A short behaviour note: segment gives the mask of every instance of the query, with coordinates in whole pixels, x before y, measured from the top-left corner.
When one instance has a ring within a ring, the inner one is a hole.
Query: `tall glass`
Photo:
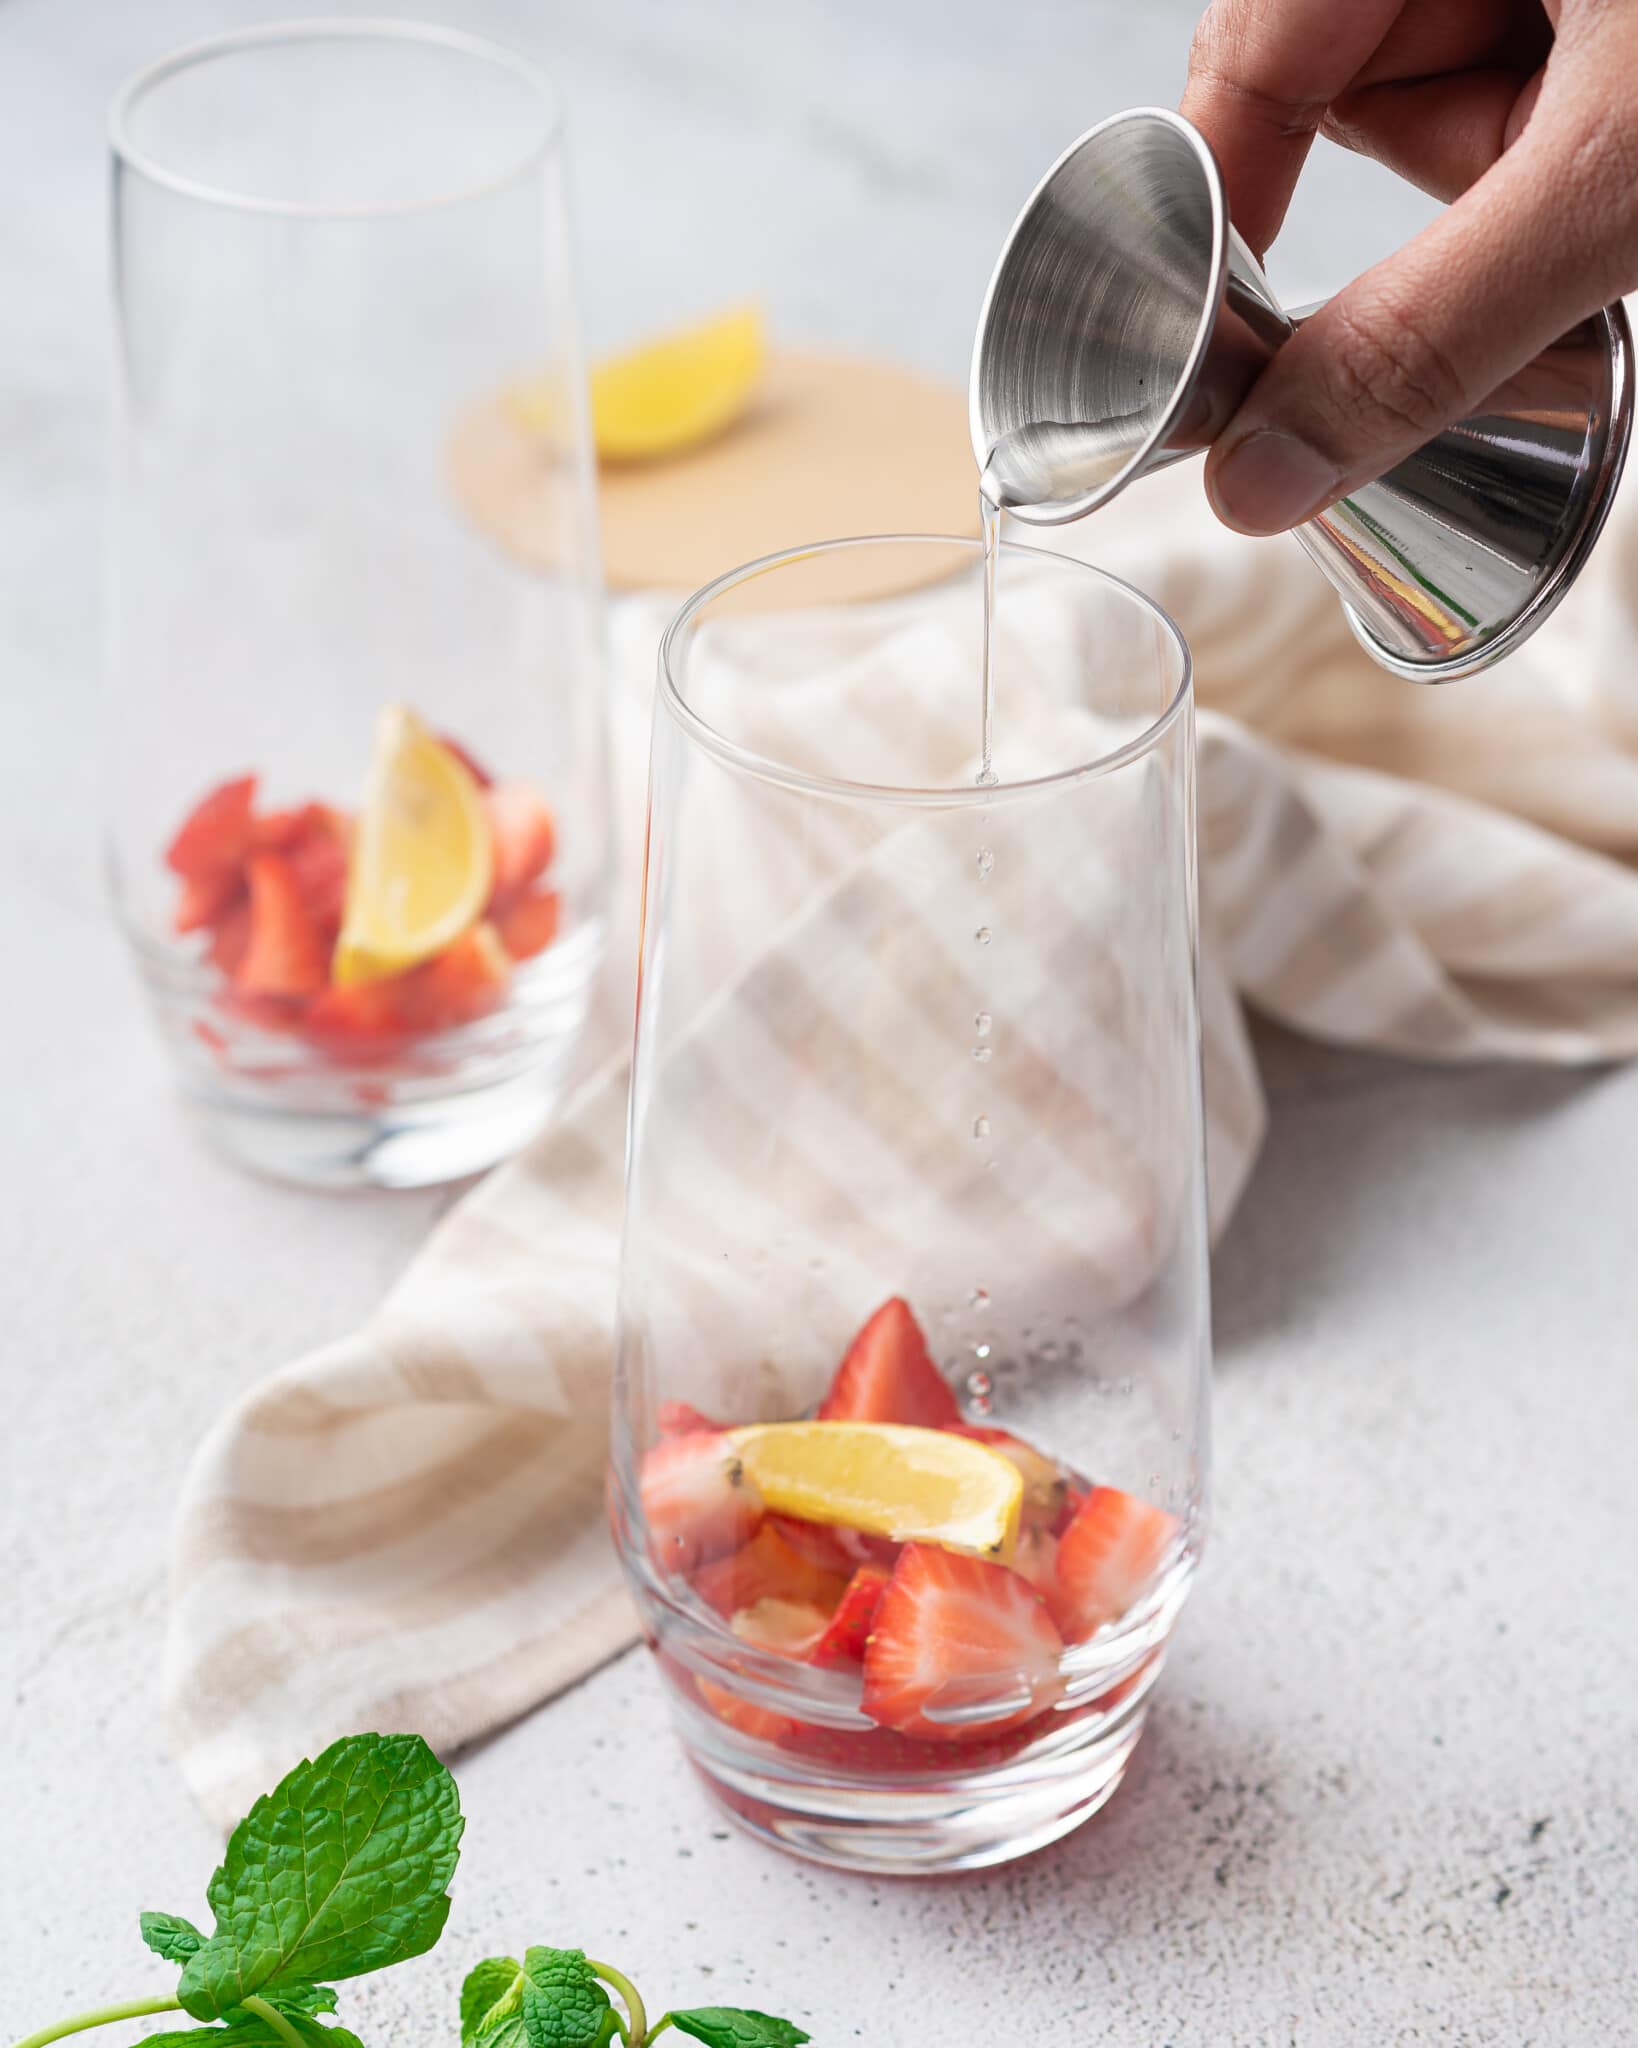
[[[165,1039],[215,1138],[249,1164],[306,1182],[419,1184],[473,1171],[513,1148],[542,1121],[565,1081],[602,945],[610,850],[593,474],[566,226],[559,112],[535,69],[496,46],[423,25],[321,20],[215,37],[160,62],[126,85],[112,109],[116,423],[109,630],[109,852],[115,896]],[[493,432],[524,384],[533,436],[507,475],[530,561],[510,560],[463,518],[446,480],[452,446]]]
[[[662,1665],[685,1751],[725,1806],[753,1833],[838,1866],[921,1873],[1001,1862],[1066,1833],[1110,1797],[1131,1754],[1200,1547],[1207,1463],[1208,1294],[1196,953],[1192,723],[1188,653],[1172,623],[1135,590],[1064,557],[1005,547],[1000,560],[993,786],[978,785],[982,573],[977,543],[909,538],[839,542],[752,564],[690,600],[660,650],[610,1494],[622,1559]]]

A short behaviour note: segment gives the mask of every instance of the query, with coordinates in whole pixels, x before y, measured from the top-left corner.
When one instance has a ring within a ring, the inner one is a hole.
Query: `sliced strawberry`
[[[799,1661],[806,1661],[826,1631],[829,1616],[826,1608],[805,1601],[766,1596],[734,1613],[730,1623],[733,1634],[747,1643]]]
[[[873,1564],[891,1574],[902,1546],[892,1540],[843,1527],[813,1523],[792,1517],[773,1517],[785,1539],[805,1555],[826,1569],[848,1577],[861,1565]]]
[[[221,916],[213,927],[206,957],[221,973],[230,978],[236,975],[249,947],[251,934],[251,911],[248,895],[241,895]]]
[[[184,820],[166,850],[164,860],[172,870],[188,880],[241,867],[251,850],[251,824],[257,776],[245,775],[219,785],[202,798]]]
[[[661,1437],[672,1437],[702,1432],[720,1432],[725,1426],[707,1417],[689,1404],[682,1402],[665,1402],[660,1405],[657,1416],[658,1431]]]
[[[793,1732],[798,1724],[791,1718],[741,1698],[727,1689],[703,1678],[694,1681],[700,1696],[715,1715],[728,1726],[753,1739],[777,1743]]]
[[[822,1667],[861,1662],[865,1656],[868,1639],[883,1596],[892,1576],[877,1566],[865,1565],[858,1568],[847,1586],[824,1631],[808,1655],[811,1662]]]
[[[328,985],[316,993],[308,1003],[304,1017],[304,1032],[311,1038],[337,1047],[375,1045],[400,1040],[412,1033],[415,1027],[405,1010],[403,976],[380,981],[346,986]]]
[[[250,888],[250,929],[248,946],[233,977],[241,994],[301,997],[324,987],[328,972],[328,950],[287,860],[279,854],[265,853],[253,856],[248,865]]]
[[[268,813],[254,821],[253,838],[257,847],[281,852],[290,864],[312,916],[332,935],[339,929],[344,907],[351,846],[351,822],[345,813],[325,803],[312,802],[287,811]]]
[[[1136,1600],[1163,1563],[1176,1535],[1176,1517],[1137,1497],[1111,1487],[1099,1486],[1085,1499],[1059,1543],[1057,1561],[1058,1607],[1078,1641],[1090,1636],[1100,1627],[1119,1619]]]
[[[705,1602],[725,1617],[767,1600],[808,1605],[822,1610],[821,1623],[841,1598],[847,1585],[846,1576],[805,1557],[771,1521],[764,1523],[746,1546],[702,1568],[694,1578],[694,1589]]]
[[[954,1428],[962,1420],[957,1400],[931,1359],[922,1332],[906,1301],[895,1296],[878,1308],[855,1337],[819,1409],[819,1419],[891,1422],[937,1428]]]
[[[993,1562],[921,1545],[907,1545],[880,1603],[864,1657],[863,1710],[879,1724],[930,1742],[967,1741],[1023,1725],[1060,1697],[1062,1639],[1039,1596],[1019,1574]],[[993,1716],[982,1712],[993,1701]]]
[[[704,1563],[737,1550],[751,1538],[762,1518],[762,1504],[724,1434],[695,1433],[660,1441],[644,1456],[639,1489],[651,1553],[658,1567],[672,1573],[691,1574]]]
[[[428,1032],[455,1028],[489,1014],[503,1002],[511,975],[511,962],[492,925],[484,921],[461,934],[433,958],[404,977],[403,1008],[415,1027]]]
[[[516,902],[551,862],[557,837],[552,813],[538,793],[525,782],[494,783],[482,793],[492,832],[494,868],[490,907],[497,914]]]
[[[984,1444],[1006,1456],[1018,1469],[1024,1481],[1023,1517],[1026,1523],[1038,1523],[1050,1529],[1059,1519],[1070,1484],[1057,1461],[1019,1437],[999,1428],[960,1422],[953,1427],[955,1433]]]
[[[244,896],[245,885],[241,871],[235,867],[209,871],[183,879],[173,917],[173,929],[179,935],[214,927]]]
[[[1062,1606],[1057,1576],[1058,1536],[1040,1523],[1025,1522],[1021,1526],[1010,1568],[1031,1585],[1041,1598],[1060,1633],[1069,1641],[1072,1633],[1070,1618]]]
[[[448,733],[440,733],[435,736],[441,745],[462,765],[481,789],[487,789],[493,784],[494,778],[468,747]]]
[[[561,901],[556,891],[530,891],[498,913],[496,921],[501,940],[514,961],[534,957],[551,945],[557,936],[561,920]]]

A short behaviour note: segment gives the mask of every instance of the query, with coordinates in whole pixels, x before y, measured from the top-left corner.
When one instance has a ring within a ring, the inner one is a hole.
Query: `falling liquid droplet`
[[[972,1058],[979,1063],[988,1063],[992,1056],[992,1049],[987,1045],[977,1045],[972,1048]]]
[[[991,943],[992,935],[990,927],[981,925],[974,934],[977,943],[986,946]]]
[[[987,1116],[980,1114],[974,1118],[972,1126],[972,1134],[975,1140],[982,1141],[987,1139],[990,1134],[990,1123]]]
[[[974,1287],[969,1296],[969,1305],[976,1310],[983,1310],[989,1307],[990,1301],[990,1296],[987,1290],[982,1287]]]
[[[993,767],[988,765],[980,769],[976,777],[977,784],[982,787],[994,787],[998,781],[998,776]]]
[[[968,1374],[966,1384],[969,1394],[976,1398],[986,1398],[992,1393],[993,1383],[988,1373],[980,1369],[975,1369]]]
[[[979,848],[976,857],[976,867],[980,881],[987,880],[994,868],[994,853],[987,845]]]
[[[987,1342],[980,1342],[973,1347],[975,1357],[981,1360],[987,1359],[991,1354],[992,1346]]]
[[[986,1011],[980,1011],[975,1014],[974,1023],[975,1032],[981,1038],[986,1037],[991,1033],[993,1020],[991,1014]]]

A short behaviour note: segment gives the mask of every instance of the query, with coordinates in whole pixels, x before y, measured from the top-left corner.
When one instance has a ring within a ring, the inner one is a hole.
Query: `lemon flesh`
[[[671,454],[698,444],[723,431],[744,411],[761,376],[765,355],[763,321],[757,309],[745,307],[596,366],[589,377],[594,438],[600,458],[629,462]]]
[[[396,975],[439,953],[480,917],[490,893],[493,871],[492,839],[479,787],[465,766],[403,706],[387,706],[379,715],[374,752],[355,837],[342,924],[332,964],[332,979],[341,986],[355,985]]]
[[[904,1542],[920,1542],[1006,1561],[1014,1554],[1023,1492],[1022,1475],[1011,1461],[986,1445],[939,1430],[885,1423],[807,1421],[748,1426],[727,1434],[748,1478],[770,1511]]]

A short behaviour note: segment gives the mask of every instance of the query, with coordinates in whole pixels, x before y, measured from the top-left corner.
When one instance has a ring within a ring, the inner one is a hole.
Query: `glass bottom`
[[[740,1830],[809,1861],[866,1874],[924,1876],[982,1869],[1022,1858],[1063,1837],[1098,1813],[1116,1791],[1142,1732],[1148,1703],[1134,1699],[1129,1711],[1089,1722],[1085,1739],[1042,1758],[983,1771],[963,1771],[944,1782],[894,1783],[801,1774],[771,1744],[735,1740],[710,1716],[695,1716],[678,1704],[686,1753],[709,1790]]]

